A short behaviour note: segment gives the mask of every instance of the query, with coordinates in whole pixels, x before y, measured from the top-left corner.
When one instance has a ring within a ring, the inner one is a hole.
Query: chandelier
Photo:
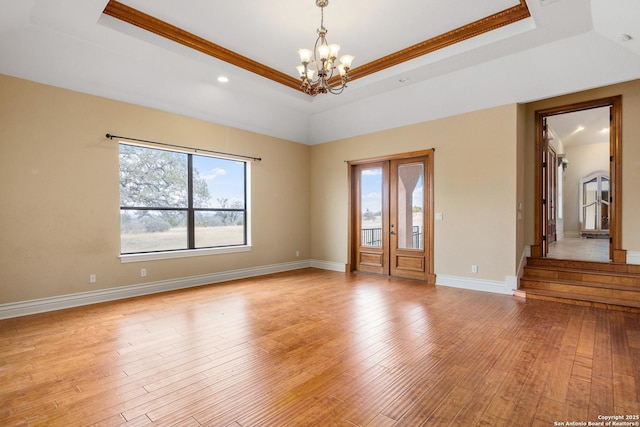
[[[351,66],[354,56],[350,55],[344,55],[340,57],[340,64],[336,65],[336,61],[340,47],[338,44],[328,44],[326,38],[327,30],[323,25],[324,17],[323,10],[328,4],[329,0],[316,0],[316,4],[321,10],[321,24],[319,29],[317,29],[318,37],[315,43],[313,51],[309,49],[299,49],[298,52],[300,56],[301,65],[296,67],[299,73],[302,82],[301,86],[301,90],[306,93],[314,96],[321,93],[341,94],[344,89],[348,80],[348,72]],[[329,82],[334,75],[337,69],[340,77],[340,85],[330,85]]]

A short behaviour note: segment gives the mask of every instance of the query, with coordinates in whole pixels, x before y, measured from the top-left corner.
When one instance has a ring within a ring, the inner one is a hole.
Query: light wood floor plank
[[[404,395],[383,411],[383,413],[393,419],[399,420],[398,425],[405,426],[417,426],[422,425],[426,421],[454,390],[462,378],[468,374],[469,368],[458,365],[453,365],[450,369],[441,376],[432,386],[427,388],[422,392],[418,388],[418,392],[411,395]]]
[[[565,409],[566,419],[575,420],[589,420],[589,398],[591,391],[591,381],[586,381],[572,377],[569,384],[569,390],[567,395],[567,399],[565,403]]]

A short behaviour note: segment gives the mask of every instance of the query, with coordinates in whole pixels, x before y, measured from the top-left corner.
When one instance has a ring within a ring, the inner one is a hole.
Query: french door
[[[433,280],[432,235],[432,150],[419,155],[381,159],[359,163],[351,163],[351,246],[352,270],[422,280]]]

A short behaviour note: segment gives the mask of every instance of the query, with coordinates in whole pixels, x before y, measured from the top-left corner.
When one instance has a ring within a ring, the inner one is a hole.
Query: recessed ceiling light
[[[585,129],[584,126],[580,125],[578,125],[576,129],[572,132],[572,135],[574,135],[584,130]]]
[[[631,40],[633,38],[628,34],[620,34],[617,36],[617,40],[621,42],[626,42]]]
[[[225,83],[229,82],[229,78],[225,76],[221,76],[216,80],[221,83]]]
[[[408,77],[402,77],[404,78],[400,78],[398,81],[401,83],[407,82],[407,81],[411,79]]]

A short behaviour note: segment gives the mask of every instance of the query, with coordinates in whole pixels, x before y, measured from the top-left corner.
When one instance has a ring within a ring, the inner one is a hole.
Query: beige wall
[[[640,185],[640,119],[640,79],[634,81],[618,84],[530,103],[526,105],[527,137],[526,157],[526,185],[527,203],[526,222],[527,244],[534,244],[534,207],[533,203],[534,193],[535,131],[535,111],[613,96],[622,95],[622,217],[622,248],[628,251],[640,251],[640,222],[637,217],[640,210],[640,199],[636,190]]]
[[[0,303],[13,302],[149,282],[309,259],[309,182],[310,147],[304,145],[163,112],[0,75],[0,194],[3,202],[0,211]],[[252,164],[253,250],[249,252],[126,264],[121,264],[119,258],[119,208],[118,144],[105,138],[108,133],[260,157],[264,160]],[[140,279],[140,267],[147,267],[148,277]],[[89,274],[97,274],[97,283],[89,284]],[[301,251],[301,257],[295,258],[295,250]]]
[[[435,212],[443,212],[443,221],[436,221],[434,233],[434,258],[436,274],[501,281],[516,274],[516,257],[517,135],[518,105],[508,105],[499,107],[313,146],[311,156],[311,236],[312,258],[346,264],[348,260],[348,194],[346,161],[435,148],[434,161],[434,196]],[[480,266],[477,274],[470,273],[472,263]]]

